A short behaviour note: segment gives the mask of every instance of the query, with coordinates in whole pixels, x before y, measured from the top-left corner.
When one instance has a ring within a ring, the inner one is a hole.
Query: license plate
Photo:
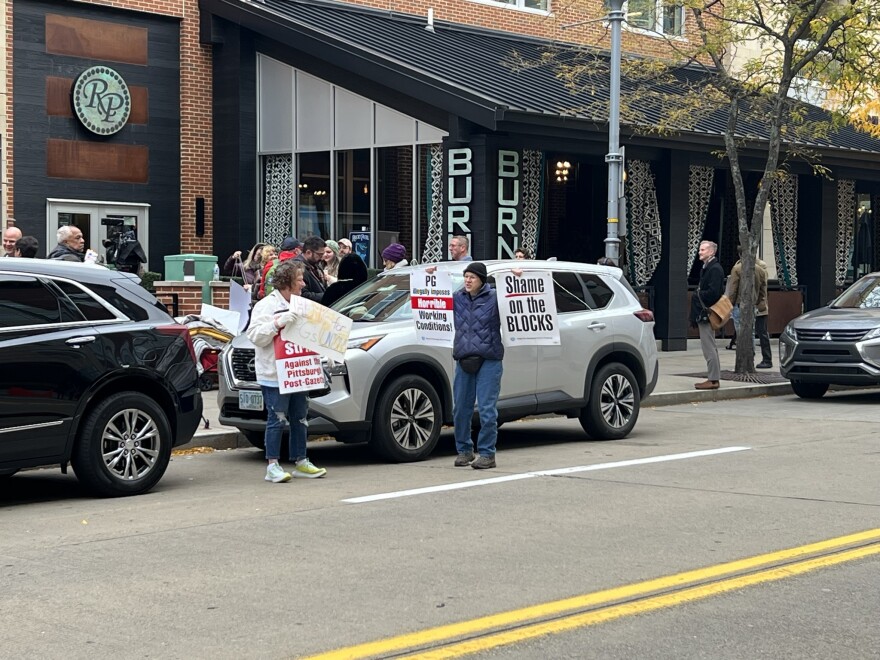
[[[241,390],[239,393],[239,408],[243,410],[250,410],[261,411],[264,409],[264,405],[262,392],[258,391],[251,391]]]

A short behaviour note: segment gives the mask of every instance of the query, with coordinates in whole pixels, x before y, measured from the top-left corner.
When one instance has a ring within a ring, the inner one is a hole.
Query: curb
[[[761,397],[766,396],[788,395],[793,393],[790,383],[761,384],[729,387],[722,386],[716,390],[686,390],[651,394],[643,402],[642,407],[657,407],[693,403],[709,402]]]

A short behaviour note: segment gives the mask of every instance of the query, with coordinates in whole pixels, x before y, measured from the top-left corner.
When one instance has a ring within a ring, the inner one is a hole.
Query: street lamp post
[[[624,0],[609,0],[610,9],[607,17],[611,30],[609,128],[609,148],[605,160],[608,166],[607,236],[605,240],[605,256],[614,260],[616,264],[620,265],[619,256],[620,249],[619,229],[621,182],[623,160],[619,143],[620,121],[621,53],[621,36],[622,26],[625,16],[623,9]]]

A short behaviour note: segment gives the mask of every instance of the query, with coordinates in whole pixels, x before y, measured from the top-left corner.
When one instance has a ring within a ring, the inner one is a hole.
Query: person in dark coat
[[[301,294],[305,298],[323,304],[323,298],[326,288],[324,277],[320,267],[326,242],[319,236],[310,236],[303,243],[301,253],[294,259],[305,266],[305,281],[306,285]]]
[[[83,262],[85,254],[84,251],[85,244],[82,232],[77,226],[63,226],[58,229],[56,235],[58,243],[52,251],[47,255],[47,259],[65,260]]]
[[[454,465],[461,467],[469,465],[475,469],[496,468],[497,403],[500,392],[504,351],[501,335],[500,317],[495,289],[489,286],[486,266],[481,262],[471,262],[464,271],[464,287],[453,295],[453,311],[455,331],[453,346],[453,358],[456,362],[453,389],[453,411],[454,431],[457,453]],[[473,442],[471,436],[471,423],[476,402],[481,424],[476,444],[479,456],[475,460]]]
[[[703,355],[707,362],[707,380],[694,385],[697,390],[713,390],[719,388],[720,374],[720,361],[715,340],[715,333],[709,322],[707,310],[719,300],[724,292],[724,269],[716,258],[717,244],[710,241],[702,241],[699,246],[698,256],[703,263],[698,287],[692,296],[690,318],[691,325],[698,327]]]
[[[341,259],[338,270],[338,280],[327,288],[322,299],[322,304],[329,307],[368,279],[368,269],[362,258],[354,253],[350,253]]]

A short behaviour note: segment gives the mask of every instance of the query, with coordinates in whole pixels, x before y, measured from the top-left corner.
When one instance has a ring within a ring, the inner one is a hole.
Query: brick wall
[[[213,250],[212,163],[212,67],[210,46],[200,46],[198,39],[199,21],[198,0],[92,0],[81,3],[181,18],[180,54],[181,150],[181,180],[180,184],[181,224],[181,252],[211,254]],[[13,98],[12,19],[15,0],[4,0],[6,22],[5,47],[7,62],[5,98],[8,121],[3,143],[8,183],[5,187],[6,217],[13,214],[12,125]],[[195,237],[195,199],[202,196],[205,201],[205,233],[203,237]]]
[[[212,305],[224,309],[229,309],[230,295],[230,285],[228,281],[213,281],[208,285],[210,286]]]
[[[549,0],[551,11],[549,15],[518,10],[509,6],[496,6],[464,0],[346,0],[351,3],[392,11],[427,16],[428,7],[433,8],[435,21],[447,21],[568,42],[610,48],[610,32],[607,26],[601,19],[607,12],[604,6],[604,0],[579,0],[573,3],[562,0]],[[673,54],[673,50],[664,38],[625,29],[622,36],[622,51],[651,56],[669,56]],[[691,15],[686,12],[684,34],[697,34],[697,28]],[[562,26],[590,20],[595,21],[566,28]]]
[[[155,296],[168,307],[169,312],[178,316],[186,316],[190,314],[199,314],[201,310],[203,283],[199,281],[192,282],[172,281],[158,281],[154,283]],[[177,310],[173,309],[174,293],[177,298]]]

